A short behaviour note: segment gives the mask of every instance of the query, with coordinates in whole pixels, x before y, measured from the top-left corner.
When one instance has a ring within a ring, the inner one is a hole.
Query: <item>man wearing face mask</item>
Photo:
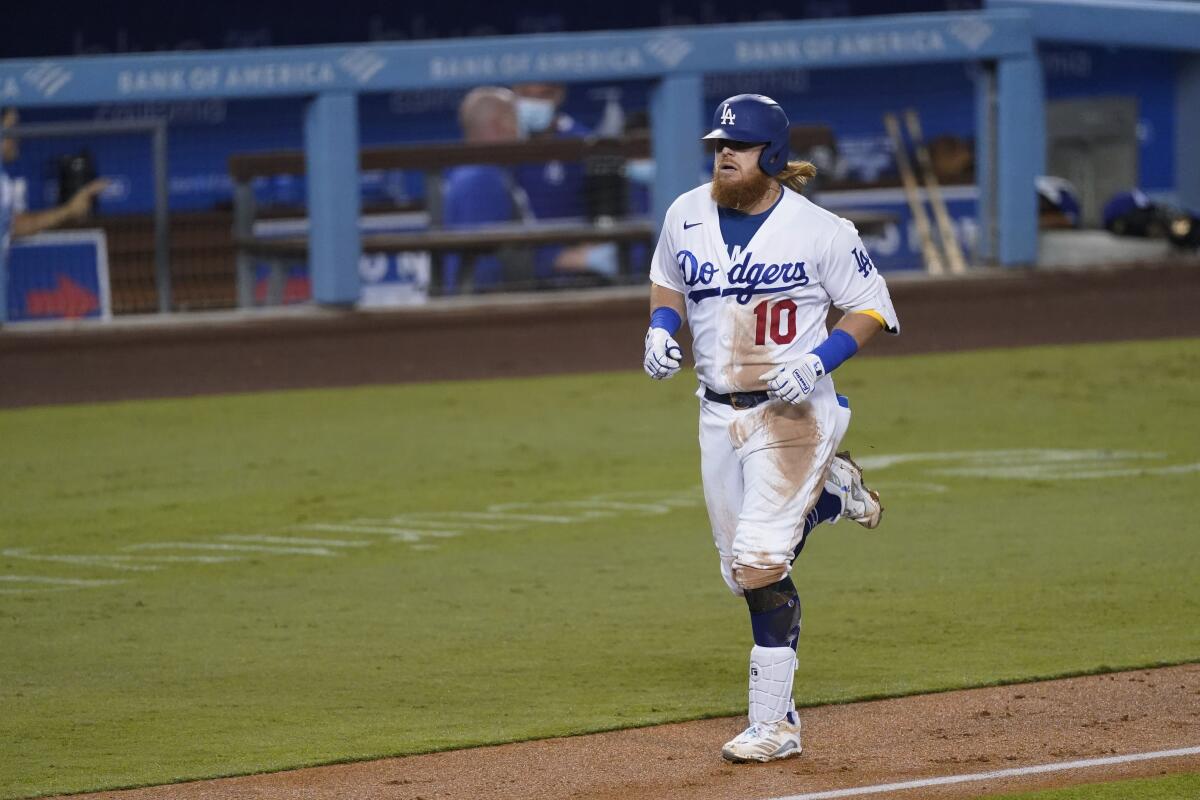
[[[541,164],[520,164],[514,171],[515,178],[529,196],[532,210],[538,219],[546,219],[583,216],[585,212],[583,200],[583,172],[580,164],[552,161]],[[516,97],[518,126],[523,136],[532,140],[588,136],[590,131],[568,115],[559,110],[567,92],[563,84],[543,83],[525,83],[512,86]]]
[[[580,163],[550,162],[518,165],[514,170],[514,178],[528,196],[533,213],[539,220],[586,217],[583,168]],[[559,109],[566,97],[565,85],[553,83],[522,83],[512,87],[517,99],[518,124],[523,136],[531,140],[589,136],[591,131]],[[537,270],[539,277],[548,278],[557,273],[589,273],[611,278],[617,272],[617,248],[612,244],[540,248],[536,255]]]

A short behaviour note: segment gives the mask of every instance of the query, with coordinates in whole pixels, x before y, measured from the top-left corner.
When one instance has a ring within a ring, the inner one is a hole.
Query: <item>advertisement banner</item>
[[[35,321],[92,319],[106,321],[111,319],[111,305],[106,238],[103,229],[45,233],[13,240],[8,255],[8,276],[6,298],[8,323]]]
[[[363,308],[395,307],[425,303],[428,299],[431,271],[431,258],[428,252],[362,253],[359,262],[359,274],[363,285],[358,305]],[[255,268],[255,303],[261,305],[304,303],[311,299],[311,287],[307,265],[294,263],[284,265],[261,262]],[[428,230],[428,214],[424,212],[397,213],[368,215],[360,218],[359,227],[362,235],[414,232]],[[254,225],[254,237],[261,239],[300,237],[308,234],[308,219],[257,220]]]

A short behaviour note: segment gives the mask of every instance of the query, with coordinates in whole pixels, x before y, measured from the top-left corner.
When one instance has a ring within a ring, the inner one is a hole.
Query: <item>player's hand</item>
[[[815,390],[817,381],[827,373],[820,357],[809,352],[798,360],[779,366],[760,376],[760,380],[767,382],[769,395],[794,405],[806,402]]]
[[[650,327],[645,338],[645,348],[644,369],[649,376],[656,380],[663,380],[671,377],[679,371],[682,361],[682,351],[678,344],[664,328]]]

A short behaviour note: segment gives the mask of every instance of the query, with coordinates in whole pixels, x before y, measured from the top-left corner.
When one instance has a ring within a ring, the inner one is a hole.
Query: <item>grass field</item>
[[[1060,789],[995,797],[991,800],[1134,800],[1194,800],[1200,796],[1200,774],[1182,774],[1150,779],[1127,780],[1101,784],[1092,784]]]
[[[155,783],[744,712],[749,625],[720,579],[699,495],[694,384],[687,376],[659,385],[633,372],[574,377],[298,392],[0,411],[0,798]],[[1194,522],[1200,474],[1200,341],[1172,341],[855,360],[836,376],[856,409],[848,443],[886,499],[885,526],[872,534],[847,523],[815,533],[796,570],[805,612],[797,700],[812,704],[1106,669],[1200,660],[1198,553]]]

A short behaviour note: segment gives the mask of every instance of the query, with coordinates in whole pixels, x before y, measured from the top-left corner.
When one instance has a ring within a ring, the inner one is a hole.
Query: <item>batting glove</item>
[[[645,338],[645,348],[644,369],[651,378],[658,380],[670,378],[680,370],[682,359],[681,347],[665,329],[656,327],[650,327]]]
[[[768,394],[791,404],[797,405],[807,401],[814,391],[818,380],[827,373],[821,358],[813,353],[808,353],[796,361],[779,366],[764,374],[759,378],[767,383]]]

